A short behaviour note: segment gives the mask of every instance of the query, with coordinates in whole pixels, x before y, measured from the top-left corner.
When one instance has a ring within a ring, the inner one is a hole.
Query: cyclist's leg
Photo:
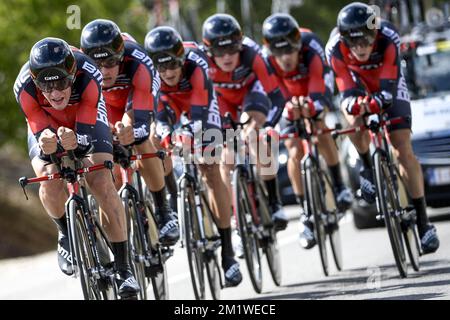
[[[434,226],[430,224],[426,211],[426,205],[424,193],[424,184],[423,176],[420,164],[414,154],[411,142],[411,122],[404,122],[390,127],[390,137],[395,155],[399,161],[400,173],[405,182],[409,194],[417,214],[417,224],[420,238],[422,239],[422,246],[425,253],[430,253],[436,251],[439,246],[439,241]],[[402,116],[407,117],[411,117],[411,111],[409,101],[395,99],[393,105],[387,112],[390,118]]]
[[[129,254],[127,236],[127,226],[126,222],[125,211],[118,194],[115,189],[111,174],[106,170],[99,170],[86,175],[86,180],[91,190],[99,205],[105,213],[106,218],[103,223],[114,252],[116,266],[119,276],[118,280],[119,291],[119,295],[124,296],[135,295],[139,290],[139,286],[132,274],[129,262]],[[106,161],[112,161],[112,139],[109,127],[98,120],[95,129],[95,134],[92,138],[94,149],[93,153],[83,160],[84,164],[87,166],[102,164]]]
[[[375,203],[375,195],[376,193],[372,169],[372,161],[369,148],[370,144],[370,134],[366,131],[361,132],[356,132],[348,135],[351,141],[355,147],[360,157],[362,166],[360,172],[360,186],[362,195],[365,200],[369,203]],[[364,124],[362,117],[355,117],[351,115],[347,114],[347,112],[344,105],[341,105],[341,110],[344,116],[350,127],[359,126]]]
[[[63,180],[55,180],[53,181],[41,182],[39,189],[39,195],[41,202],[49,216],[50,216],[57,226],[58,230],[58,243],[57,247],[58,257],[58,263],[62,272],[68,275],[72,274],[71,264],[73,261],[70,252],[68,237],[68,231],[65,213],[65,203],[68,197]],[[33,134],[28,129],[28,150],[32,166],[36,176],[42,176],[52,174],[57,172],[57,169],[55,165],[50,165],[45,161],[39,158],[40,151],[38,145],[38,143]]]
[[[137,161],[138,168],[143,178],[153,197],[155,206],[155,213],[159,218],[160,240],[163,245],[173,245],[179,240],[179,232],[178,223],[175,215],[173,214],[167,198],[167,192],[165,184],[163,162],[158,158],[151,158]],[[157,152],[157,150],[149,138],[141,143],[134,146],[136,152],[140,154]],[[124,114],[123,120],[125,122],[134,121],[133,111],[131,110]]]

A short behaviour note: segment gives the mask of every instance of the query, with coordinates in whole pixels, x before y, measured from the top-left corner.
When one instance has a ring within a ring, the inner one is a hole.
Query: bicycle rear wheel
[[[138,220],[140,218],[136,203],[136,200],[126,189],[121,192],[121,197],[127,218],[128,228],[129,258],[131,267],[134,275],[140,287],[140,290],[138,294],[138,300],[147,300],[147,292],[146,292],[148,284],[145,274],[145,267],[144,262],[145,254],[144,250],[145,244],[143,225]]]
[[[277,234],[274,229],[272,225],[270,228],[266,222],[271,222],[270,209],[268,203],[268,196],[267,191],[263,184],[258,178],[258,183],[257,198],[256,196],[257,203],[257,207],[259,215],[264,226],[264,232],[262,242],[263,252],[265,253],[268,264],[269,270],[273,281],[276,286],[281,286],[281,274],[282,276],[281,262],[277,240]],[[254,176],[257,177],[256,166],[252,166]]]
[[[421,254],[421,250],[419,238],[417,233],[416,224],[416,214],[415,210],[409,207],[409,197],[404,183],[401,177],[397,166],[395,166],[395,172],[397,180],[398,191],[398,195],[401,208],[403,209],[402,220],[401,222],[402,226],[403,235],[409,258],[411,265],[415,271],[420,271],[420,263],[419,258]]]
[[[198,221],[196,217],[196,211],[194,191],[189,183],[185,182],[180,192],[181,198],[180,196],[181,202],[179,207],[184,216],[184,228],[185,242],[192,284],[196,300],[201,300],[205,299],[205,290],[204,267],[203,254],[198,245],[200,238]]]
[[[324,208],[327,213],[327,226],[326,230],[329,236],[330,244],[335,264],[338,271],[341,271],[343,267],[342,249],[339,222],[337,206],[336,199],[330,180],[328,176],[323,176],[322,179],[325,186],[324,190],[321,194],[322,203],[325,204]],[[321,173],[325,175],[324,171]]]
[[[206,273],[212,298],[214,300],[220,300],[220,295],[222,287],[221,275],[221,271],[217,255],[217,251],[219,239],[218,231],[216,226],[213,222],[214,219],[208,203],[207,195],[203,192],[201,192],[200,202],[202,202],[203,218],[203,223],[206,237],[208,245],[208,249],[204,253],[204,258]]]
[[[211,294],[213,300],[220,300],[221,286],[221,274],[217,256],[216,251],[210,250],[205,253],[205,264],[208,281]]]
[[[83,294],[85,300],[105,300],[108,298],[107,291],[101,289],[98,281],[95,275],[99,272],[99,267],[95,260],[95,255],[91,246],[90,243],[96,244],[89,235],[89,228],[85,220],[83,209],[73,200],[69,202],[68,207],[70,219],[70,230],[72,250],[72,256],[76,263],[76,275],[80,277]]]
[[[150,261],[151,259],[151,266],[147,268],[148,271],[146,272],[147,280],[151,282],[155,299],[158,300],[169,300],[169,289],[166,262],[171,253],[169,248],[161,248],[159,241],[159,230],[158,230],[156,217],[154,213],[154,209],[153,200],[149,190],[144,184],[144,192],[146,213],[148,221],[148,230],[145,234],[147,242],[147,247],[151,254]]]
[[[307,208],[307,212],[309,216],[313,215],[314,221],[315,236],[319,249],[322,267],[325,276],[329,276],[329,269],[326,242],[326,227],[324,222],[322,209],[323,207],[320,202],[321,192],[317,172],[316,173],[317,168],[310,158],[306,158],[302,164],[304,175],[304,184]]]
[[[404,248],[400,218],[401,213],[401,209],[398,204],[398,199],[394,193],[396,192],[394,186],[387,162],[378,151],[374,156],[375,175],[378,206],[380,212],[384,217],[393,253],[397,268],[401,277],[404,278],[407,276],[407,269],[406,256]]]
[[[262,293],[262,277],[261,250],[257,236],[252,216],[253,210],[256,210],[252,204],[252,200],[247,185],[248,181],[243,172],[240,168],[235,168],[233,175],[233,207],[237,217],[240,234],[242,241],[245,258],[249,274],[254,290],[258,293]],[[258,214],[255,211],[254,214]]]

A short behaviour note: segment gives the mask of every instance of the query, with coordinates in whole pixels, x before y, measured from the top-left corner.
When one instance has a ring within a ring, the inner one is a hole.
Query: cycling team
[[[325,47],[311,30],[301,28],[291,15],[278,13],[269,16],[262,25],[263,47],[243,35],[237,19],[227,14],[214,14],[203,23],[202,44],[184,42],[179,33],[171,27],[159,26],[147,33],[143,47],[130,35],[122,32],[111,20],[98,19],[86,24],[81,33],[80,50],[61,39],[45,37],[32,47],[29,60],[21,69],[14,87],[16,99],[26,118],[28,130],[28,147],[31,164],[37,176],[56,173],[56,165],[49,165],[49,155],[58,151],[71,150],[89,166],[113,159],[113,144],[132,146],[137,153],[150,153],[173,147],[171,135],[179,123],[181,114],[186,112],[192,120],[195,133],[209,129],[222,130],[222,118],[229,112],[235,120],[239,118],[251,120],[242,134],[263,131],[274,137],[277,125],[286,133],[295,130],[293,121],[299,117],[312,118],[319,129],[325,129],[324,113],[333,109],[332,97],[335,83],[341,95],[341,110],[350,126],[363,124],[363,114],[385,112],[390,117],[411,116],[408,88],[401,71],[399,54],[400,38],[393,25],[381,19],[374,20],[375,12],[367,5],[354,1],[339,12],[337,25]],[[120,174],[116,171],[114,181],[106,169],[86,175],[87,182],[103,213],[102,223],[112,244],[118,276],[119,295],[126,296],[138,292],[139,286],[132,273],[129,263],[125,212],[117,192],[121,184]],[[243,279],[232,244],[232,201],[230,177],[232,151],[222,148],[220,163],[200,163],[199,168],[205,182],[221,240],[222,266],[227,286],[237,286]],[[433,253],[440,247],[436,229],[429,221],[426,210],[422,172],[411,146],[411,123],[404,122],[389,128],[390,139],[417,216],[418,231],[424,253]],[[171,157],[166,157],[163,162],[158,158],[139,160],[137,165],[152,195],[159,221],[160,242],[167,246],[174,245],[180,237],[177,215],[177,188]],[[42,204],[58,227],[58,262],[62,271],[70,276],[73,272],[64,207],[67,196],[62,181],[41,182],[39,193]],[[300,244],[307,250],[315,245],[313,219],[305,214],[300,162],[304,152],[297,137],[284,142],[289,153],[288,172],[301,212]],[[338,151],[331,135],[321,135],[318,140],[319,149],[329,169],[339,209],[344,211],[351,207],[353,196],[342,180]],[[376,201],[368,132],[358,132],[349,136],[362,161],[360,180],[362,197],[369,203]],[[267,188],[274,226],[277,231],[284,230],[288,222],[281,200],[276,172],[262,176]],[[215,143],[205,136],[202,145]],[[151,121],[151,112],[157,116]]]

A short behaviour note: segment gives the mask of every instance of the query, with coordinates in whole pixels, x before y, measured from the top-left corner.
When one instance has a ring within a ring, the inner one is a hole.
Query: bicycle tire
[[[258,179],[257,197],[256,197],[258,212],[262,221],[264,225],[264,233],[262,245],[266,258],[271,276],[273,281],[276,286],[280,286],[281,284],[282,277],[281,260],[278,246],[277,237],[277,232],[275,231],[271,222],[270,211],[268,200],[268,195],[263,183]],[[253,166],[253,173],[254,177],[257,177],[257,171],[255,166]],[[270,227],[264,223],[265,221],[270,222]]]
[[[420,270],[420,263],[419,259],[421,254],[421,249],[416,227],[416,218],[414,212],[414,216],[410,215],[406,220],[403,214],[402,217],[402,229],[410,263],[412,267],[416,272]],[[396,164],[394,174],[396,175],[398,188],[397,191],[400,204],[403,210],[406,215],[405,208],[407,208],[410,201],[404,182],[400,175],[399,170]]]
[[[280,254],[277,241],[276,235],[273,229],[269,232],[271,234],[266,241],[267,241],[265,248],[266,259],[267,259],[269,270],[273,281],[276,286],[281,286],[282,274]]]
[[[196,209],[194,197],[194,191],[191,185],[185,182],[180,192],[180,199],[181,199],[179,208],[183,214],[185,242],[192,285],[195,297],[198,300],[205,300],[205,289],[204,268],[203,255],[196,243],[199,239],[198,228],[198,222],[196,218]]]
[[[329,237],[330,245],[332,253],[336,268],[338,271],[342,271],[343,267],[342,246],[341,239],[337,206],[336,198],[332,188],[331,181],[323,170],[321,178],[325,187],[321,195],[321,201],[324,205],[324,208],[327,213],[327,233]]]
[[[253,221],[251,209],[252,206],[247,185],[247,180],[241,168],[237,167],[233,173],[233,207],[237,217],[238,225],[243,246],[245,260],[253,288],[258,293],[262,293],[262,269],[259,239],[253,229]]]
[[[221,273],[217,255],[217,249],[216,248],[212,249],[209,249],[204,252],[204,256],[205,268],[209,286],[211,296],[213,300],[220,300],[222,286],[221,279]],[[213,222],[214,219],[208,203],[207,195],[203,191],[201,194],[200,200],[202,203],[203,215],[204,219],[203,223],[206,237],[218,237],[218,232],[216,226]],[[209,242],[212,240],[206,240]]]
[[[73,200],[68,203],[68,208],[70,219],[70,230],[72,250],[72,256],[76,262],[76,275],[79,276],[82,288],[83,295],[85,300],[102,300],[107,299],[106,293],[101,291],[98,285],[98,282],[92,274],[93,270],[98,268],[92,248],[90,246],[90,242],[88,234],[88,227],[85,222],[83,209]]]
[[[129,190],[125,189],[121,192],[121,199],[124,207],[127,220],[127,229],[129,249],[129,260],[132,271],[140,287],[138,295],[138,300],[147,300],[147,289],[148,283],[145,274],[145,266],[143,260],[145,253],[143,249],[145,246],[145,242],[143,226],[138,221],[139,217],[139,213],[137,209],[136,201],[133,196],[130,196]]]
[[[151,259],[156,256],[158,261],[157,272],[149,272],[152,274],[146,278],[151,282],[155,300],[169,300],[169,289],[166,262],[165,264],[166,259],[163,255],[161,246],[159,242],[159,231],[157,225],[157,219],[154,212],[154,206],[153,199],[150,192],[142,177],[141,180],[141,185],[144,189],[143,193],[144,197],[144,202],[148,223],[148,230],[145,234],[147,242],[147,247],[151,254]]]
[[[314,221],[315,238],[318,246],[323,271],[325,276],[329,276],[329,269],[326,242],[326,229],[322,216],[322,207],[319,198],[321,192],[317,176],[313,170],[317,170],[311,158],[307,157],[302,163],[302,171],[304,174],[304,186],[306,198],[306,208],[309,216],[313,215]]]
[[[377,195],[378,209],[384,218],[390,241],[396,265],[401,278],[407,277],[407,270],[406,257],[404,248],[402,230],[399,218],[396,214],[399,210],[393,188],[393,182],[389,180],[391,178],[386,160],[382,159],[380,152],[375,152],[374,157],[375,180]]]
[[[220,300],[221,286],[221,276],[220,267],[218,261],[217,255],[215,251],[213,251],[204,253],[207,255],[210,253],[211,257],[205,257],[205,261],[206,271],[207,276],[210,290],[212,299],[215,300]]]

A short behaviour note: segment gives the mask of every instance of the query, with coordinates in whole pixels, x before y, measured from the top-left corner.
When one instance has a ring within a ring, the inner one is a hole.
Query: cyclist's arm
[[[360,88],[354,81],[349,69],[342,60],[334,56],[330,57],[330,63],[333,70],[335,74],[336,78],[335,80],[339,91],[341,96],[341,106],[349,112],[352,106],[358,97],[364,97],[366,94],[366,92]]]
[[[173,131],[173,126],[177,121],[180,115],[180,111],[173,103],[170,98],[166,95],[162,94],[159,101],[157,108],[156,117],[156,134],[158,139],[162,140],[168,136],[170,136]]]
[[[194,71],[191,78],[192,92],[190,104],[191,106],[191,117],[193,121],[201,121],[202,123],[203,129],[210,129],[212,128],[221,129],[221,120],[219,111],[213,88],[213,84],[206,73],[204,69],[198,66]]]
[[[280,88],[281,87],[278,79],[274,71],[267,63],[260,54],[256,54],[253,63],[252,68],[272,103],[272,107],[267,117],[266,124],[268,126],[275,126],[280,119],[287,99],[283,94]]]
[[[316,117],[322,113],[328,103],[327,99],[325,97],[326,93],[325,76],[325,70],[323,61],[318,54],[315,54],[312,59],[309,65],[309,77],[308,90],[309,96],[312,101],[314,105],[315,113],[314,117]]]
[[[109,126],[105,104],[99,82],[91,78],[83,91],[81,99],[77,108],[75,132],[76,132],[78,146],[75,152],[79,158],[88,152],[92,145],[92,138],[96,136],[95,129],[97,121],[103,122],[107,126]]]
[[[150,132],[150,112],[155,110],[155,108],[157,101],[157,96],[159,88],[157,86],[154,77],[158,77],[150,68],[141,63],[140,63],[137,68],[132,80],[133,89],[131,95],[131,107],[133,111],[134,117],[133,129],[134,131],[135,144],[139,144],[148,139]]]

